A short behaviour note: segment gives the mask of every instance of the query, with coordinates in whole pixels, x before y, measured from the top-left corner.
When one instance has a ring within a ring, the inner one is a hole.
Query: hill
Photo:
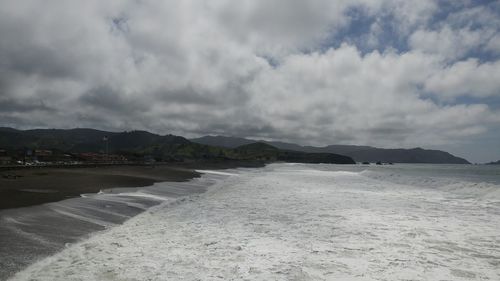
[[[98,156],[111,154],[120,155],[116,159],[127,159],[133,161],[157,161],[161,162],[176,161],[214,160],[220,161],[228,160],[262,161],[267,162],[276,161],[314,163],[331,163],[350,164],[355,163],[351,158],[330,153],[308,153],[293,151],[284,151],[268,144],[243,141],[244,145],[233,148],[198,143],[190,141],[182,137],[173,135],[159,135],[145,131],[109,132],[91,129],[71,129],[67,130],[53,129],[18,130],[10,128],[0,128],[0,150],[7,151],[10,156],[16,156],[23,159],[27,150],[53,150],[63,153],[70,153],[77,156],[84,154],[95,153],[100,155],[89,155],[98,161],[105,161],[110,159]]]
[[[205,136],[198,138],[190,139],[190,141],[197,143],[208,145],[215,146],[230,148],[237,148],[237,147],[249,144],[255,143],[257,141],[234,137],[216,136]]]
[[[279,149],[269,144],[259,142],[240,146],[234,149],[240,156],[252,159],[258,159],[268,161],[276,161],[302,163],[324,163],[347,164],[355,164],[354,160],[349,157],[331,153],[311,153]]]
[[[349,156],[358,162],[373,162],[412,163],[452,164],[470,164],[467,160],[455,156],[447,152],[438,150],[429,150],[420,148],[406,149],[386,149],[367,146],[345,145],[331,145],[323,147],[303,146],[291,143],[268,141],[246,139],[242,138],[218,136],[206,136],[195,139],[191,139],[191,141],[203,144],[209,143],[228,148],[234,148],[244,144],[255,142],[259,142],[266,143],[280,149],[298,151],[310,153],[331,153]]]
[[[71,129],[67,130],[55,129],[18,130],[7,128],[0,128],[0,148],[8,150],[22,150],[26,149],[37,150],[55,150],[67,153],[79,154],[80,153],[101,153],[118,154],[126,156],[128,159],[141,160],[146,156],[157,161],[182,161],[187,159],[218,158],[227,154],[230,154],[227,149],[194,143],[180,136],[168,135],[163,136],[144,131],[114,132],[109,132],[91,129]]]
[[[487,163],[489,165],[500,165],[500,160],[497,160],[499,161]]]

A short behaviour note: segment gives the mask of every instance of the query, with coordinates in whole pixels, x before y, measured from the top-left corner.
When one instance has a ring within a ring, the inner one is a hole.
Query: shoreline
[[[170,205],[161,205],[120,225],[65,248],[49,258],[35,263],[16,273],[13,280],[96,280],[107,279],[120,280],[133,279],[146,280],[186,279],[311,280],[359,279],[368,280],[432,279],[437,276],[447,280],[493,280],[498,274],[498,259],[495,250],[498,227],[498,190],[489,190],[487,197],[477,185],[461,182],[459,186],[472,189],[466,196],[459,196],[463,192],[438,188],[449,186],[447,181],[427,181],[425,186],[417,185],[422,181],[416,181],[410,166],[395,177],[404,180],[399,183],[392,182],[395,173],[387,171],[380,177],[366,177],[360,170],[348,173],[334,168],[322,170],[313,165],[269,165],[263,173],[242,171],[238,176],[226,178],[209,192],[180,200]]]
[[[54,202],[77,197],[85,193],[98,193],[100,190],[119,187],[143,187],[152,185],[158,182],[184,182],[202,175],[194,169],[225,169],[243,167],[262,167],[266,163],[260,162],[222,161],[199,161],[187,163],[174,163],[151,165],[105,165],[78,167],[65,166],[61,167],[23,167],[15,169],[0,169],[0,210],[10,209],[40,205],[46,203]]]
[[[217,170],[244,167],[261,167],[264,163],[244,163],[224,161],[218,162],[176,163],[172,165],[140,166],[111,166],[91,168],[57,169],[46,168],[18,170],[24,176],[10,181],[10,189],[1,184],[6,181],[0,176],[0,207],[17,206],[13,208],[0,208],[0,251],[5,258],[0,263],[0,280],[7,280],[37,261],[60,252],[66,245],[76,243],[92,234],[123,223],[147,210],[164,202],[158,195],[171,200],[205,192],[210,183],[202,178],[203,173],[194,170]],[[122,190],[129,188],[146,191],[145,193],[139,192],[134,196],[133,192],[116,193],[112,191],[102,201],[95,195],[80,197],[82,193],[97,193],[102,189],[118,188]],[[8,197],[6,190],[16,191],[25,197]],[[39,184],[38,189],[28,189],[28,184]],[[161,181],[166,184],[155,185]],[[90,186],[97,183],[100,187]],[[146,196],[151,191],[152,197]]]

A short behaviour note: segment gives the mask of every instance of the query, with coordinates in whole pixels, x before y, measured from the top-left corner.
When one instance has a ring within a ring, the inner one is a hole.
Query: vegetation
[[[7,128],[0,128],[0,149],[13,151],[38,150],[50,150],[73,154],[86,153],[95,153],[121,155],[132,161],[151,161],[162,162],[208,160],[235,160],[272,162],[276,161],[314,163],[330,163],[351,164],[355,163],[350,157],[328,153],[308,153],[286,150],[281,150],[268,144],[260,143],[253,143],[233,148],[226,148],[217,146],[194,143],[180,136],[168,135],[163,136],[144,131],[116,132],[108,132],[90,129],[76,129],[66,130],[50,129],[28,130],[24,131]]]
[[[391,163],[423,163],[446,164],[470,164],[467,160],[453,155],[447,152],[438,150],[431,150],[419,148],[405,149],[385,149],[368,146],[346,145],[331,145],[322,147],[304,146],[291,143],[278,142],[274,141],[259,141],[243,138],[219,136],[206,136],[190,140],[193,142],[209,145],[215,145],[230,148],[235,148],[247,144],[258,142],[262,142],[283,150],[296,151],[311,153],[315,153],[314,157],[318,157],[317,153],[335,154],[346,155],[358,162],[369,162],[374,163],[378,162]]]

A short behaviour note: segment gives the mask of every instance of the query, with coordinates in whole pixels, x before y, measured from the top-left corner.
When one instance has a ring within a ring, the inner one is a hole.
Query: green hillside
[[[275,161],[313,163],[331,163],[354,164],[353,160],[349,157],[328,153],[306,153],[279,149],[266,143],[253,143],[233,148],[227,148],[191,142],[183,137],[171,135],[159,135],[144,131],[114,132],[108,132],[90,129],[78,129],[64,130],[56,129],[18,130],[7,128],[0,128],[0,149],[18,153],[29,150],[53,150],[76,155],[83,153],[112,154],[122,156],[129,160],[138,161],[153,160],[159,162],[209,160],[234,160],[271,162]]]

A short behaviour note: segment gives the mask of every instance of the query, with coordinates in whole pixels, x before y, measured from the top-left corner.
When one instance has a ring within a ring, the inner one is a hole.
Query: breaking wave
[[[438,189],[436,190],[444,191],[456,196],[461,196],[465,198],[472,198],[494,200],[500,200],[500,184],[482,181],[477,181],[464,180],[460,178],[423,176],[416,176],[388,171],[382,171],[364,170],[358,173],[365,177],[379,181],[389,182],[397,185],[397,188],[419,188]]]

